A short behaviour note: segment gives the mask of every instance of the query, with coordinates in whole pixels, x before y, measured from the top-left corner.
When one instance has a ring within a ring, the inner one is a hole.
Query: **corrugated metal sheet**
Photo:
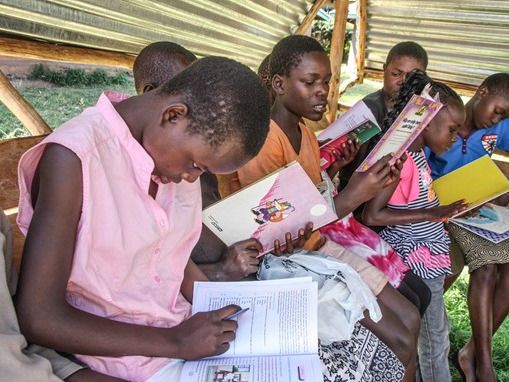
[[[509,72],[509,0],[448,0],[436,1],[368,0],[368,26],[366,52],[366,68],[381,69],[390,48],[399,41],[413,40],[421,44],[429,53],[429,73],[434,78],[479,86],[481,79],[495,72]]]
[[[299,0],[216,0],[97,0],[0,0],[0,31],[39,40],[130,53],[137,53],[147,44],[154,41],[169,40],[179,43],[200,56],[219,55],[230,57],[255,68],[279,39],[288,34],[300,23],[313,1]]]

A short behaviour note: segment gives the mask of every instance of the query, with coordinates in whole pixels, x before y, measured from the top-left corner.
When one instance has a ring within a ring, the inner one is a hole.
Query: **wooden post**
[[[19,119],[32,135],[40,135],[49,133],[52,131],[46,123],[37,112],[19,93],[12,85],[8,79],[0,69],[0,99],[15,116]]]
[[[46,60],[84,64],[101,65],[131,69],[136,56],[123,53],[107,51],[95,49],[64,46],[50,43],[31,41],[4,37],[0,37],[0,55],[41,60]]]
[[[358,0],[357,15],[357,53],[356,57],[357,75],[358,80],[361,84],[363,82],[365,74],[365,59],[366,43],[367,21],[367,0]]]
[[[327,113],[327,117],[330,122],[333,122],[336,118],[338,108],[339,90],[341,67],[343,56],[346,24],[347,18],[349,0],[334,0],[335,14],[334,27],[331,40],[331,51],[330,55],[332,75],[330,83],[330,89],[328,105],[329,109]]]
[[[321,8],[325,2],[325,0],[315,0],[314,4],[313,5],[304,18],[301,23],[296,30],[294,34],[306,34],[307,32],[311,27],[312,23],[316,16],[316,15]]]

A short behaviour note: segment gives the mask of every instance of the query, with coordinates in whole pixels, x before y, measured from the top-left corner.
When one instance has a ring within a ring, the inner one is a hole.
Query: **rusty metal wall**
[[[453,0],[431,1],[417,0],[413,1],[393,0],[368,0],[368,26],[366,52],[366,69],[381,69],[390,48],[399,41],[413,40],[421,44],[429,53],[429,73],[433,78],[474,85],[479,85],[483,78],[495,72],[509,72],[509,0]]]
[[[20,36],[52,42],[131,53],[137,53],[147,44],[154,41],[170,40],[181,44],[199,56],[218,55],[230,57],[255,68],[279,39],[291,33],[304,17],[313,1],[303,0],[110,0],[0,0],[0,33]]]

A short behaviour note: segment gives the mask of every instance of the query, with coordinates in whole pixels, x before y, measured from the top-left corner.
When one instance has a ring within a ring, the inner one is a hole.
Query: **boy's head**
[[[155,174],[160,176],[162,180],[177,182],[181,180],[194,181],[204,171],[215,173],[226,173],[233,172],[257,154],[264,142],[268,132],[269,118],[269,102],[267,92],[257,75],[245,66],[230,59],[219,57],[209,57],[197,61],[149,94],[145,105],[161,112],[152,118],[150,124],[143,133],[143,146],[155,162]]]
[[[270,71],[270,54],[268,54],[261,63],[257,71],[258,75],[267,89],[269,93],[269,97],[271,105],[273,103],[274,97],[271,80]]]
[[[472,108],[471,115],[473,127],[478,129],[490,127],[509,117],[509,73],[496,73],[486,78],[479,87],[476,92],[469,105]]]
[[[427,53],[422,46],[415,42],[411,41],[404,41],[393,46],[388,53],[384,67],[384,83],[383,88],[386,95],[391,99],[395,99],[397,96],[400,88],[406,77],[412,70],[417,69],[424,71],[427,69],[428,61]]]
[[[293,35],[280,40],[275,46],[270,56],[270,62],[269,66],[272,85],[277,100],[292,113],[299,117],[303,117],[312,120],[320,120],[326,110],[329,87],[329,83],[331,76],[330,61],[322,46],[314,38],[298,35]]]
[[[180,45],[172,42],[164,41],[153,43],[143,48],[135,60],[133,68],[133,73],[136,91],[141,94],[151,90],[159,86],[183,70],[196,59],[195,55]]]

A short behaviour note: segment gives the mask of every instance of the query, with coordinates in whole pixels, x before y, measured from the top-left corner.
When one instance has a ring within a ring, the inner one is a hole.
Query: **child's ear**
[[[489,93],[489,91],[487,87],[483,85],[484,86],[480,86],[477,91],[476,94],[478,96],[481,98],[482,98],[486,97]]]
[[[174,103],[176,104],[172,104],[166,108],[163,112],[162,118],[162,122],[163,124],[168,123],[172,123],[176,122],[180,119],[185,118],[188,114],[189,110],[186,104],[180,103]]]
[[[142,89],[142,94],[146,93],[156,88],[157,87],[153,84],[152,83],[148,84],[145,84]]]
[[[273,76],[272,81],[272,87],[275,92],[278,95],[280,95],[284,94],[284,79],[279,75],[277,74]]]

